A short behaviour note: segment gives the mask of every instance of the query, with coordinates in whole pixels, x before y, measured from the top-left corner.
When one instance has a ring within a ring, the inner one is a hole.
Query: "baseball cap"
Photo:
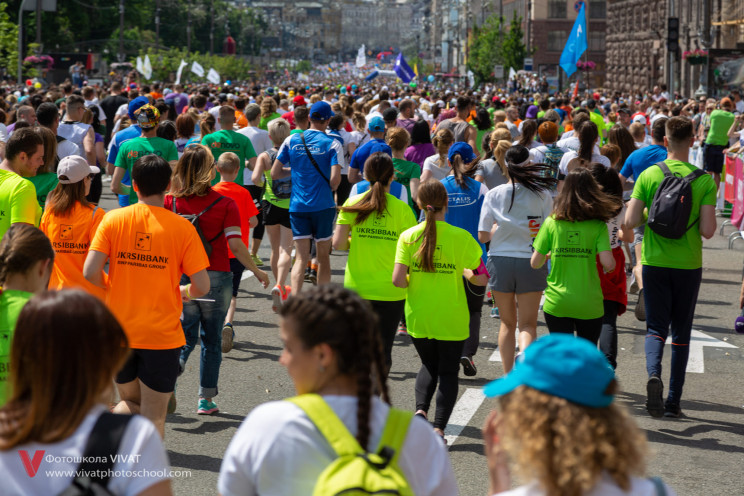
[[[518,358],[512,371],[504,377],[491,382],[484,387],[484,394],[489,397],[503,396],[521,386],[526,386],[550,395],[563,398],[573,403],[594,408],[601,408],[609,406],[615,397],[604,392],[615,377],[614,371],[603,354],[590,341],[567,334],[550,334],[539,339],[529,346]]]
[[[298,95],[293,98],[293,104],[296,106],[303,106],[308,104],[302,95]]]
[[[334,114],[330,106],[327,102],[323,101],[319,101],[312,105],[309,115],[310,119],[315,120],[321,121],[330,119]]]
[[[369,131],[374,132],[385,132],[385,123],[383,119],[378,116],[374,116],[369,122],[368,127]]]
[[[631,115],[631,111],[629,108],[625,107],[621,107],[616,111],[619,113],[624,113],[628,115]]]
[[[135,117],[139,126],[143,129],[151,129],[156,127],[159,122],[160,114],[157,108],[148,104],[141,107],[134,112]]]
[[[465,164],[468,164],[474,161],[477,157],[473,151],[472,147],[468,143],[462,142],[455,142],[450,148],[448,154],[448,159],[451,163],[455,156],[459,155],[462,159]]]
[[[144,105],[149,104],[149,99],[144,96],[140,96],[130,101],[128,107],[128,114],[131,120],[135,120],[135,111]]]
[[[632,116],[632,122],[636,122],[641,123],[645,125],[646,123],[646,118],[644,114],[640,112],[638,112]]]
[[[60,184],[74,184],[81,181],[90,174],[97,174],[101,170],[97,167],[88,165],[87,160],[80,156],[76,155],[70,155],[60,160],[57,169],[57,175]]]

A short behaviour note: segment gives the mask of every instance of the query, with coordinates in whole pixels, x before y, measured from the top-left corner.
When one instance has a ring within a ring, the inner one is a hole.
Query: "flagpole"
[[[590,50],[589,24],[589,0],[583,0],[585,15],[586,36],[587,44],[587,49],[584,53],[584,71],[585,87],[585,91],[589,90],[588,70],[586,65],[588,61],[588,54]]]

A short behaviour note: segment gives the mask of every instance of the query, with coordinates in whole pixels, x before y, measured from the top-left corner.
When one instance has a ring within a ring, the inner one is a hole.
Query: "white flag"
[[[509,80],[512,80],[516,75],[515,69],[510,67],[509,72]]]
[[[217,73],[217,71],[212,68],[210,68],[207,75],[207,80],[214,84],[218,85],[221,81],[219,73]]]
[[[145,74],[145,72],[143,64],[141,57],[138,56],[136,59],[136,71],[143,75]]]
[[[356,67],[360,68],[366,65],[365,49],[365,45],[363,44],[359,49],[357,54],[356,61]]]
[[[149,80],[152,78],[152,68],[151,63],[149,57],[149,55],[146,55],[144,61],[144,72],[143,74],[146,79]]]
[[[196,75],[200,77],[204,77],[205,73],[203,68],[198,62],[194,61],[192,64],[191,68],[191,72],[195,73]]]
[[[180,81],[184,67],[185,67],[189,64],[182,59],[178,68],[176,78],[175,84],[180,84]]]

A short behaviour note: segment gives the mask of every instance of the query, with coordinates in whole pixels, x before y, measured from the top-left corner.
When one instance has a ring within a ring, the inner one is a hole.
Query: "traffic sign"
[[[533,69],[533,58],[525,58],[524,61],[524,70],[527,71],[532,71]]]
[[[504,66],[502,65],[496,65],[494,68],[494,78],[497,79],[502,79],[504,76]]]

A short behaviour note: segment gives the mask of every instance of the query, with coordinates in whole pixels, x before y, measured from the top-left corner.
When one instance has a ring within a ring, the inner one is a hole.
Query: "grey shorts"
[[[630,245],[631,251],[637,244],[642,244],[645,231],[645,224],[644,224],[633,229],[634,233],[634,237],[633,241]]]
[[[488,256],[487,267],[490,274],[489,285],[493,291],[505,293],[513,293],[520,294],[524,293],[544,291],[547,286],[547,281],[548,271],[547,264],[539,269],[533,269],[530,264],[530,258],[524,258],[493,256]]]

